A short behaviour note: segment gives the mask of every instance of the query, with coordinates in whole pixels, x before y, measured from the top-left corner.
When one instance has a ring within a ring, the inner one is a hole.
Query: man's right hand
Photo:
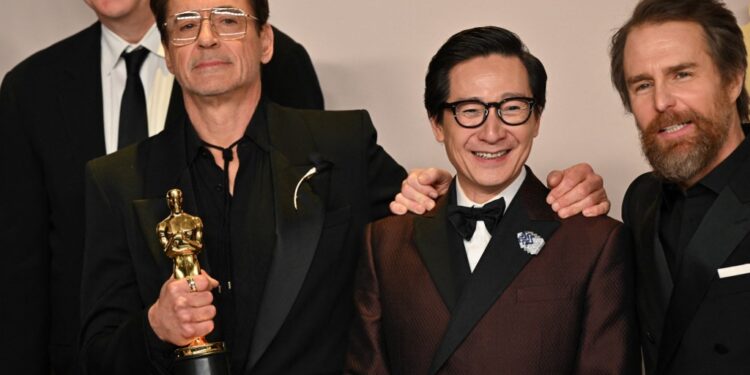
[[[216,308],[212,305],[213,297],[211,290],[219,285],[218,281],[210,277],[204,270],[200,275],[192,277],[196,285],[196,292],[191,291],[187,279],[177,279],[171,278],[164,283],[161,289],[159,298],[148,310],[148,320],[154,332],[162,340],[180,346],[184,346],[190,343],[194,338],[208,335],[214,328],[213,318],[216,314]]]

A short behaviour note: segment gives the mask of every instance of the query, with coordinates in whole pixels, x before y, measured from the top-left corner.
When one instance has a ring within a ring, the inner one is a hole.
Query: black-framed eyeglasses
[[[446,109],[450,108],[457,123],[464,128],[476,128],[482,125],[486,120],[488,116],[490,108],[496,108],[496,112],[501,121],[505,124],[511,126],[515,126],[523,124],[527,122],[531,116],[535,103],[534,98],[524,97],[510,97],[497,102],[487,103],[477,100],[472,99],[453,102],[443,104],[442,108]]]
[[[193,43],[199,36],[204,19],[208,19],[212,30],[221,40],[232,40],[241,39],[246,35],[247,29],[248,19],[257,21],[256,17],[245,13],[242,9],[225,7],[218,7],[216,8],[210,8],[180,12],[170,16],[164,24],[167,30],[170,42],[174,45],[179,46],[187,45]]]

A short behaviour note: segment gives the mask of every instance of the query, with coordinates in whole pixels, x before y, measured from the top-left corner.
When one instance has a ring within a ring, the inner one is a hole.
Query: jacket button
[[[655,339],[653,335],[650,331],[647,331],[646,333],[646,337],[649,342],[653,344],[654,342],[655,344]]]
[[[723,355],[728,353],[729,352],[729,348],[722,344],[715,344],[714,347],[714,351],[719,354],[721,354]]]

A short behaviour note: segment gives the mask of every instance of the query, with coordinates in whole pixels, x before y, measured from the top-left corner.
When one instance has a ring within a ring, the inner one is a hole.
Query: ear
[[[430,122],[432,130],[432,131],[437,142],[442,143],[443,143],[445,138],[443,124],[438,123],[437,117],[430,117]]]
[[[535,138],[538,136],[539,130],[541,123],[541,114],[537,114],[536,113],[532,114],[532,116],[533,121],[534,119],[533,138]]]
[[[266,24],[262,26],[259,37],[260,37],[261,47],[262,48],[261,55],[261,63],[264,64],[268,63],[271,59],[273,55],[274,49],[274,35],[273,30],[270,24],[266,22]]]
[[[739,97],[744,85],[746,77],[744,71],[734,75],[729,83],[730,83],[727,89],[728,91],[729,97],[732,101],[736,101]]]
[[[163,53],[166,65],[170,73],[174,74],[173,66],[172,61],[171,54],[170,56],[171,51],[168,45],[169,42],[164,42],[166,43],[162,43],[161,48],[163,49]]]

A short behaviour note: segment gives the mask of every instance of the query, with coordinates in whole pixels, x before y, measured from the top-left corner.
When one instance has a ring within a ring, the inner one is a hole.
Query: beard
[[[640,131],[640,135],[643,152],[657,175],[666,180],[679,184],[688,182],[708,167],[714,161],[725,142],[729,133],[732,110],[731,106],[715,103],[714,115],[710,117],[704,116],[697,112],[690,110],[679,112],[668,112],[660,113],[645,129]],[[696,129],[690,136],[672,140],[660,139],[659,134],[660,129],[685,122],[691,122]]]

